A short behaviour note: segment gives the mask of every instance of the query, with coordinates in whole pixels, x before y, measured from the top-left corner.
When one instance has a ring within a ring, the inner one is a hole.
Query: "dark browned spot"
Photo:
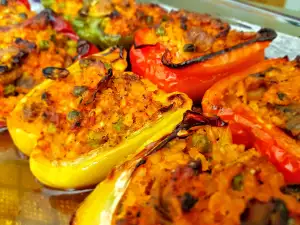
[[[23,109],[23,116],[25,121],[31,122],[39,116],[41,112],[42,107],[41,104],[36,103],[32,103],[32,104],[28,106],[29,105],[25,105]]]
[[[188,212],[194,207],[198,200],[199,199],[195,197],[190,194],[191,193],[186,192],[181,198],[181,207],[182,211],[186,213],[187,212]]]
[[[54,80],[64,78],[68,76],[69,75],[69,71],[68,70],[64,68],[54,67],[47,67],[42,70],[44,77],[46,77],[48,79]]]
[[[79,56],[83,56],[87,54],[89,51],[90,47],[89,43],[85,40],[79,40],[77,46],[77,52]]]
[[[288,223],[288,217],[289,213],[284,202],[282,200],[278,199],[273,199],[268,202],[261,202],[255,199],[251,199],[248,203],[246,208],[242,214],[241,213],[240,220],[242,225],[254,225],[252,224],[259,225],[287,225]]]
[[[108,73],[98,82],[96,90],[92,93],[92,95],[84,104],[84,105],[88,105],[95,101],[97,93],[99,93],[104,89],[107,87],[108,87],[109,82],[113,76],[113,72],[112,69],[110,69],[106,72]]]

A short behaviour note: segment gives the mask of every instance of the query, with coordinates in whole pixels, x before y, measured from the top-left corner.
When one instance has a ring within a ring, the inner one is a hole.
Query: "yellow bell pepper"
[[[91,194],[85,199],[76,212],[70,224],[73,225],[112,225],[113,218],[120,201],[125,193],[133,178],[138,172],[139,166],[146,162],[149,158],[159,152],[164,151],[163,149],[165,145],[177,137],[188,137],[189,132],[192,132],[203,129],[203,125],[208,125],[217,126],[215,132],[219,132],[217,136],[221,139],[210,141],[216,145],[223,146],[222,148],[232,142],[230,134],[227,129],[222,128],[219,131],[217,127],[226,125],[224,122],[217,118],[207,118],[200,114],[188,111],[185,115],[184,120],[167,136],[152,144],[152,148],[147,148],[142,151],[132,159],[117,167],[113,170],[111,172],[105,180],[99,184]],[[164,163],[168,162],[169,166],[180,164],[180,160],[174,164],[174,156],[177,152],[169,148],[167,151],[169,155],[162,159],[161,160],[161,166],[160,170],[164,170]],[[182,155],[191,153],[183,153],[180,148],[176,147],[176,139],[175,144],[171,144],[172,148],[178,148],[177,153],[178,151]],[[215,139],[215,135],[211,134],[211,139]],[[146,176],[151,176],[151,174],[146,171]],[[198,155],[193,157],[198,158],[199,155],[203,155],[198,153]],[[182,161],[188,161],[183,157]],[[201,167],[205,166],[203,161]],[[167,160],[166,157],[173,158]],[[190,150],[187,146],[186,151]],[[212,132],[211,128],[207,129]]]
[[[198,113],[188,112],[182,123],[168,136],[155,144],[150,148],[144,150],[132,160],[115,169],[85,200],[72,218],[71,225],[110,225],[123,224],[147,225],[162,224],[194,225],[203,224],[273,224],[269,221],[282,221],[287,225],[289,220],[296,221],[299,217],[300,213],[299,209],[300,205],[294,190],[295,185],[288,185],[283,176],[267,159],[254,149],[246,149],[244,145],[233,144],[232,135],[228,127],[221,127],[227,124],[218,118],[208,118]],[[258,208],[261,212],[258,216]]]
[[[17,147],[24,153],[30,157],[30,169],[39,181],[48,186],[61,189],[81,188],[97,184],[104,179],[112,168],[135,154],[151,143],[170,133],[181,120],[185,111],[191,108],[192,102],[184,93],[164,93],[148,80],[142,79],[130,72],[123,72],[127,66],[125,49],[121,55],[119,49],[110,49],[102,53],[93,55],[74,64],[67,69],[59,68],[44,69],[45,76],[51,78],[35,88],[23,98],[12,113],[7,122],[9,131]]]
[[[7,126],[9,130],[11,136],[15,144],[19,150],[28,156],[30,156],[31,152],[34,148],[36,146],[40,131],[44,125],[42,124],[29,124],[25,122],[20,118],[20,114],[28,98],[45,89],[55,81],[51,80],[47,80],[42,83],[29,92],[16,106],[14,110],[11,114],[7,120]],[[113,62],[111,65],[114,70],[124,71],[127,67],[127,60],[126,62],[127,53],[125,50],[121,50],[123,55],[121,58],[121,53],[119,48],[110,48],[102,52],[95,54],[87,58],[98,58],[104,62],[109,63]],[[80,62],[79,61],[71,65],[69,69],[70,71],[74,70],[74,71],[78,70],[80,66]]]

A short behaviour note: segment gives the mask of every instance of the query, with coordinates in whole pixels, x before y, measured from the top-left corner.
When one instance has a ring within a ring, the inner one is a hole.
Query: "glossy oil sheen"
[[[29,166],[27,158],[20,153],[13,144],[7,132],[0,133],[0,225],[68,225],[71,217],[79,205],[91,190],[69,191],[61,191],[48,189],[37,182],[29,170]]]

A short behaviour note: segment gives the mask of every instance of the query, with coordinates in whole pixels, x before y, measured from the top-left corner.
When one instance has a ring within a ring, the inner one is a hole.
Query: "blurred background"
[[[300,20],[300,1],[298,0],[236,0],[242,3],[249,4],[251,4],[258,7],[264,7],[267,9],[285,13],[299,18]]]
[[[155,0],[157,2],[172,6],[176,8],[184,8],[188,10],[211,14],[215,16],[218,16],[227,21],[233,24],[241,21],[260,26],[272,28],[282,33],[288,34],[293,36],[300,37],[300,0],[190,0],[186,1],[178,0]]]
[[[291,10],[295,10],[300,9],[300,1],[298,0],[250,0],[246,1],[244,0],[240,0],[243,2],[255,2],[265,4],[267,5],[281,7],[286,8]]]

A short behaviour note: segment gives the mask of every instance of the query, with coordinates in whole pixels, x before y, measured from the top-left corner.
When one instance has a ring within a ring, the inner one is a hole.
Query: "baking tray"
[[[92,190],[68,191],[49,190],[37,182],[30,171],[27,158],[19,152],[12,142],[7,131],[0,131],[0,225],[68,225],[71,217],[78,206],[88,194]],[[270,27],[278,31],[278,36],[266,52],[267,57],[281,57],[287,55],[292,59],[300,53],[300,23],[297,19],[286,16],[273,13],[253,7],[247,7],[243,4],[232,1],[224,0],[191,0],[187,1],[177,0],[162,0],[157,2],[170,10],[178,8],[182,8],[203,13],[208,13],[218,17],[231,23],[232,27],[239,30],[248,31],[258,30],[262,27]],[[41,5],[37,2],[31,1],[33,10],[38,11],[42,9]]]

